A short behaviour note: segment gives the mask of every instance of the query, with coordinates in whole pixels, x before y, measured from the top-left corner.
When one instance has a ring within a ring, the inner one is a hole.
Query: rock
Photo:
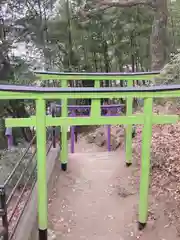
[[[102,147],[105,143],[106,142],[104,133],[98,132],[95,138],[94,142],[97,146]]]
[[[114,137],[114,135],[111,139],[111,150],[114,151],[118,148],[121,144],[122,143],[120,138],[118,137]]]
[[[48,240],[56,240],[57,238],[56,239],[56,234],[54,233],[55,232],[50,229],[48,229]]]
[[[125,136],[125,129],[124,128],[120,128],[116,130],[116,136],[122,138]]]
[[[101,147],[105,145],[106,144],[107,146],[107,126],[101,126],[93,133],[89,134],[87,137],[87,142],[90,143],[94,143],[98,146]],[[116,126],[111,126],[111,150],[113,151],[117,149],[122,143],[124,140],[125,130],[124,132],[124,127],[123,127],[119,125],[114,125]]]
[[[95,139],[96,135],[93,133],[91,133],[87,135],[87,139],[86,137],[88,143],[93,143]]]

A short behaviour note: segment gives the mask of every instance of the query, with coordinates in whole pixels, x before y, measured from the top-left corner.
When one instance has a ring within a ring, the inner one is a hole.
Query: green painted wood
[[[94,118],[99,118],[101,113],[101,99],[99,99],[93,98],[91,101],[91,117]],[[94,84],[95,89],[96,88],[100,88],[100,81],[98,81],[96,80]]]
[[[158,75],[157,73],[153,74],[148,74],[148,73],[143,75],[141,74],[134,74],[130,75],[126,74],[122,74],[116,75],[109,73],[108,75],[104,74],[100,75],[91,75],[79,74],[69,75],[61,74],[63,75],[51,74],[36,74],[36,76],[42,80],[80,80],[100,80],[98,81],[107,80],[125,80],[129,81],[138,80],[150,80],[154,77],[157,77]]]
[[[128,92],[120,92],[122,91],[116,92],[109,92],[105,93],[97,92],[84,93],[82,87],[81,89],[82,92],[78,93],[80,92],[75,93],[68,89],[69,92],[65,93],[62,92],[58,93],[49,93],[43,92],[35,93],[13,92],[9,91],[3,92],[5,91],[0,91],[0,98],[1,100],[16,99],[31,99],[35,100],[37,99],[41,99],[43,94],[43,99],[47,100],[60,99],[90,99],[117,98],[130,98],[128,97],[137,98],[176,98],[180,96],[180,90],[164,91],[153,92],[149,91],[150,92],[145,92],[141,91],[144,89],[140,88],[133,88],[140,91]]]
[[[127,126],[126,124],[126,163],[128,164],[132,163],[132,124],[128,124]],[[126,115],[127,117],[132,115],[133,111],[133,99],[132,97],[128,97],[126,100]],[[128,87],[132,87],[133,86],[133,82],[132,81],[128,81]]]
[[[36,124],[37,144],[37,174],[38,194],[38,221],[39,229],[42,230],[46,230],[47,228],[48,219],[47,214],[48,203],[47,198],[47,186],[46,165],[46,116],[46,107],[45,100],[41,99],[37,100],[36,101]]]
[[[139,210],[139,222],[144,224],[147,220],[148,212],[148,198],[149,188],[150,168],[151,146],[152,130],[152,118],[153,100],[152,98],[148,98],[144,100],[144,124],[142,136],[142,143],[141,162],[141,170],[140,187],[140,191]]]
[[[51,126],[64,126],[62,125],[69,126],[73,126],[80,125],[78,126],[89,125],[106,125],[110,124],[111,125],[122,124],[126,125],[139,124],[144,124],[144,115],[142,114],[137,114],[139,115],[125,116],[111,116],[107,117],[103,116],[98,118],[94,117],[75,117],[77,118],[69,117],[56,117],[52,118],[51,116],[46,116],[46,127]],[[6,121],[6,127],[21,127],[36,126],[36,117],[34,116],[30,118],[7,118]],[[153,124],[166,124],[177,123],[179,119],[179,115],[152,115],[152,120]]]
[[[68,137],[67,139],[68,125],[66,124],[62,124],[61,127],[61,142],[60,146],[61,144],[60,159],[61,163],[63,164],[67,163],[68,159]],[[62,118],[67,118],[68,114],[68,99],[62,99],[62,110],[61,114]],[[68,82],[66,80],[62,80],[61,83],[61,87],[66,88],[68,87]]]

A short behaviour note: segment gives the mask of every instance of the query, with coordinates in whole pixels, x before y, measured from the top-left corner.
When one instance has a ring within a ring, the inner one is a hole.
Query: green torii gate
[[[36,126],[37,136],[37,165],[38,171],[37,175],[38,187],[38,214],[39,236],[39,240],[47,240],[47,225],[48,221],[47,206],[47,193],[46,170],[46,127],[51,126],[61,126],[62,130],[62,146],[60,159],[62,166],[62,170],[66,170],[68,161],[67,134],[68,126],[83,125],[109,125],[122,124],[127,125],[126,132],[126,163],[128,167],[132,162],[132,124],[143,124],[142,151],[140,191],[139,210],[139,229],[144,228],[146,224],[148,211],[148,194],[149,186],[150,164],[150,153],[152,130],[152,124],[163,124],[176,123],[179,119],[178,115],[162,115],[153,114],[153,98],[180,97],[180,86],[147,87],[139,88],[130,87],[124,88],[99,88],[101,80],[127,80],[131,87],[134,80],[144,80],[150,79],[158,73],[148,73],[124,74],[112,73],[106,74],[101,73],[92,74],[68,73],[64,74],[60,73],[37,73],[44,79],[60,79],[62,82],[62,88],[52,88],[32,87],[22,86],[0,85],[0,99],[4,100],[11,99],[31,99],[36,101],[36,115],[29,118],[10,118],[6,119],[6,127],[23,127]],[[106,98],[127,98],[127,116],[111,116],[107,117],[101,116],[100,105],[101,99]],[[84,118],[78,117],[68,117],[67,104],[68,99],[92,99],[91,114],[84,122]],[[62,117],[56,117],[46,116],[46,100],[53,100],[56,99],[62,99]],[[81,80],[95,79],[95,88],[67,88],[67,80]],[[133,98],[140,98],[144,99],[144,112],[135,116],[132,112],[132,102]]]

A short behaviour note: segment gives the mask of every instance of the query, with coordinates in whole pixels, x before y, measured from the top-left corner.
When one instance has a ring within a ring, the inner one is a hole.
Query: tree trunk
[[[135,56],[134,51],[135,47],[134,44],[135,46],[134,41],[134,33],[133,31],[130,37],[130,41],[131,51],[131,60],[132,72],[135,72]]]
[[[93,54],[93,60],[96,73],[97,71],[98,73],[98,68],[97,61],[96,52],[91,53]]]
[[[104,58],[105,72],[108,73],[110,69],[109,62],[108,47],[107,41],[104,39],[103,42],[103,54]],[[105,87],[109,87],[110,85],[110,81],[106,80],[105,83]]]
[[[158,2],[157,0],[156,6],[154,10],[155,15],[154,16],[154,20],[152,29],[151,42],[151,58],[152,56],[151,63],[151,69],[154,70],[161,70],[162,68],[165,64],[168,59],[168,53],[167,48],[168,50],[167,29],[168,11],[167,4],[167,0],[159,0]]]

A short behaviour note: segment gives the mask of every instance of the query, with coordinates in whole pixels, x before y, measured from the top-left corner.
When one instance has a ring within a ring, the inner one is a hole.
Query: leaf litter
[[[151,187],[150,189],[152,197],[152,202],[156,203],[156,207],[158,208],[158,204],[159,202],[164,205],[163,213],[168,219],[169,223],[164,227],[166,228],[173,224],[176,228],[178,237],[180,234],[180,172],[180,122],[175,124],[161,125],[153,125],[152,130],[151,155]],[[138,168],[137,175],[139,176],[141,158],[142,130],[142,126],[137,126],[136,132],[137,134],[133,141],[133,158],[136,163],[139,167]],[[161,105],[154,108],[154,112],[159,114],[159,113],[163,112]],[[173,112],[179,115],[180,111],[177,107]],[[137,183],[137,178],[135,182]],[[149,216],[150,219],[152,216]],[[157,218],[153,216],[155,219]],[[152,214],[155,215],[155,213]]]

